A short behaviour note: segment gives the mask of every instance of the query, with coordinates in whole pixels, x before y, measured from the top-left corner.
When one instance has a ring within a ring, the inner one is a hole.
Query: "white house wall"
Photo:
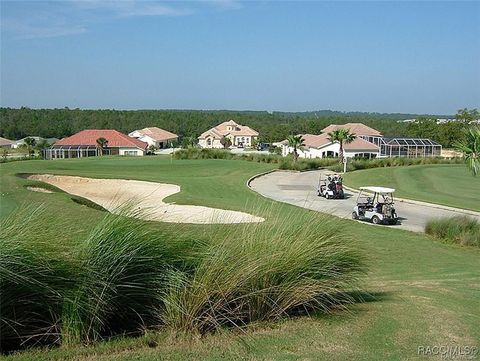
[[[199,142],[199,146],[203,148],[215,148],[220,149],[224,148],[219,139],[214,139],[210,138],[212,139],[212,143],[209,145],[208,146],[207,139],[200,139]]]
[[[119,155],[124,156],[126,155],[131,156],[142,156],[146,153],[140,149],[136,148],[119,148]]]

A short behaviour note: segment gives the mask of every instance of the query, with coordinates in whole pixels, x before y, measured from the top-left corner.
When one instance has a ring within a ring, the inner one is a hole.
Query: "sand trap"
[[[53,193],[53,191],[40,187],[28,186],[26,188],[31,191],[43,193]]]
[[[144,213],[140,216],[144,219],[175,223],[192,223],[199,224],[222,223],[238,223],[261,222],[265,219],[246,213],[200,206],[171,204],[163,202],[164,197],[180,192],[180,185],[131,180],[113,179],[97,179],[71,176],[46,175],[32,175],[27,178],[45,182],[74,195],[88,199],[98,204],[113,213],[119,212],[119,208],[126,205]]]

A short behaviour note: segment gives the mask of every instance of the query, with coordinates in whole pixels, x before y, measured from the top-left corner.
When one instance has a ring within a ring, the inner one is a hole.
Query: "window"
[[[207,141],[207,145],[210,146],[211,146],[211,138],[208,138]]]
[[[124,151],[124,155],[129,156],[135,156],[137,155],[137,151],[133,150],[128,150],[130,151]]]

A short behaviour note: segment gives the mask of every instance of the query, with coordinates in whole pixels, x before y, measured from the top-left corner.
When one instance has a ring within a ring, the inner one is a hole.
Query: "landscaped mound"
[[[433,219],[426,223],[425,232],[439,239],[463,245],[480,247],[480,223],[474,218],[466,216],[457,216],[457,217]]]
[[[275,319],[310,310],[326,312],[354,301],[348,293],[356,288],[358,278],[364,271],[362,259],[351,239],[338,228],[338,224],[319,215],[301,216],[292,212],[290,223],[273,220],[266,223],[228,226],[220,225],[212,226],[207,239],[196,237],[179,229],[164,232],[151,229],[149,224],[124,215],[107,215],[85,240],[69,251],[54,249],[48,244],[49,235],[39,232],[45,219],[40,211],[20,210],[2,221],[0,235],[1,347],[3,351],[22,348],[28,345],[86,343],[121,334],[139,334],[147,329],[167,327],[175,331],[206,332],[223,327],[242,327],[253,321]]]

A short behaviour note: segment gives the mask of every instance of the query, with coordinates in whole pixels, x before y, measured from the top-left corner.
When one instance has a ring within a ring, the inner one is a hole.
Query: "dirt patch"
[[[47,193],[50,194],[54,192],[52,191],[41,187],[31,186],[27,186],[26,188],[31,191],[43,193]]]
[[[135,211],[139,211],[140,217],[144,219],[175,223],[191,223],[200,224],[223,223],[240,223],[261,222],[265,219],[247,213],[192,205],[178,205],[163,202],[163,199],[173,194],[180,192],[180,186],[171,184],[119,179],[98,179],[70,176],[46,175],[32,175],[27,178],[41,181],[52,185],[68,193],[85,198],[98,204],[112,213],[118,212],[121,207],[127,206]]]

